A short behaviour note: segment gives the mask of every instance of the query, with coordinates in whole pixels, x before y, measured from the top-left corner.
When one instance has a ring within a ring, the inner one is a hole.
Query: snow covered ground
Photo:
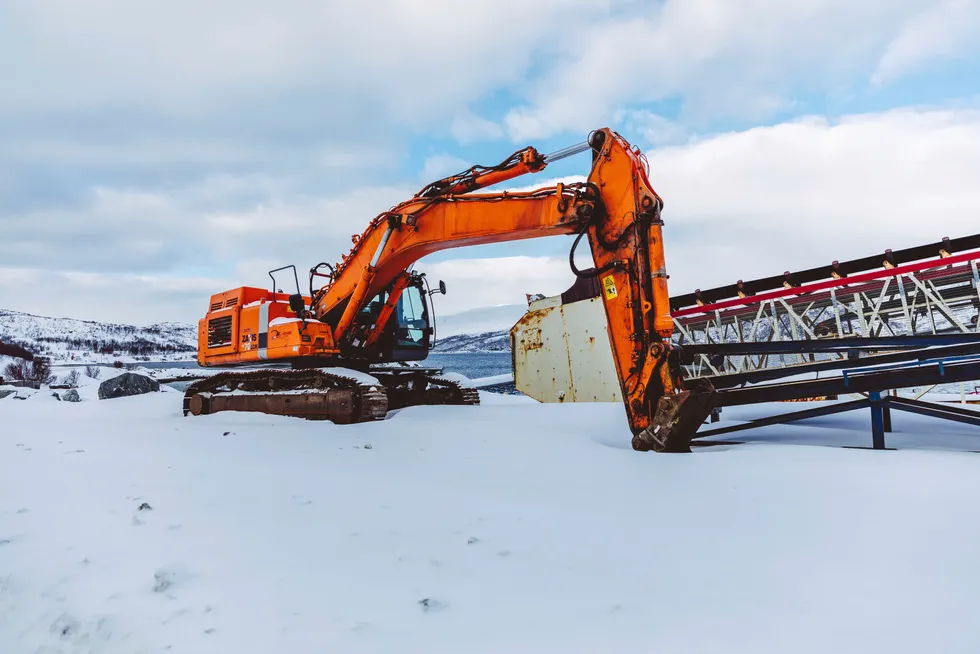
[[[393,413],[381,423],[342,426],[252,413],[182,417],[176,390],[99,402],[89,380],[80,403],[59,402],[41,392],[28,400],[0,399],[0,653],[311,652],[980,652],[975,610],[980,598],[979,458],[961,450],[976,449],[977,428],[895,413],[888,445],[918,448],[881,452],[803,444],[870,444],[867,412],[737,434],[753,444],[704,448],[689,456],[633,453],[620,404],[538,404],[526,398],[485,394],[480,407],[416,407]],[[725,409],[725,421],[761,415],[770,407]]]

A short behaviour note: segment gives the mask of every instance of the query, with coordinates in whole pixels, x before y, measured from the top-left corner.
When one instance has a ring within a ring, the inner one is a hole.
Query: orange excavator
[[[577,277],[599,277],[610,342],[636,451],[689,452],[690,438],[711,412],[713,389],[707,384],[683,378],[677,350],[670,342],[672,331],[662,231],[662,200],[650,185],[645,157],[618,134],[607,127],[592,132],[586,142],[545,156],[532,147],[518,151],[496,166],[477,166],[427,185],[407,201],[375,217],[338,264],[321,263],[310,270],[309,294],[301,294],[295,265],[271,271],[272,288],[242,287],[212,296],[209,311],[199,323],[198,361],[201,365],[249,370],[220,372],[191,384],[184,393],[184,414],[200,415],[227,410],[254,411],[346,423],[382,419],[393,408],[422,404],[478,404],[478,393],[440,375],[403,362],[425,359],[435,330],[427,299],[446,288],[442,282],[432,291],[424,275],[411,270],[415,262],[428,254],[449,248],[558,235],[574,235],[568,263]],[[526,192],[475,192],[490,186],[544,169],[551,162],[591,150],[592,165],[586,182],[553,185]],[[594,267],[579,271],[573,253],[584,236],[589,240]],[[291,269],[297,292],[287,294],[277,290],[275,274]]]

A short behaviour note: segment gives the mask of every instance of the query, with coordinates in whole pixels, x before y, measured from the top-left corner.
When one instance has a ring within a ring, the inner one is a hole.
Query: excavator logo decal
[[[609,275],[602,278],[602,284],[606,299],[612,299],[617,297],[617,293],[615,281],[612,275]]]

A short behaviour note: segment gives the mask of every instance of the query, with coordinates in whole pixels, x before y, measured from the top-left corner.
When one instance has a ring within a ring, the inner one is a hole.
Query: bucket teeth
[[[683,391],[678,393],[661,397],[658,403],[650,425],[634,436],[632,440],[632,448],[637,451],[652,451],[662,453],[686,453],[691,451],[690,441],[714,407],[714,393],[710,391],[695,392]]]

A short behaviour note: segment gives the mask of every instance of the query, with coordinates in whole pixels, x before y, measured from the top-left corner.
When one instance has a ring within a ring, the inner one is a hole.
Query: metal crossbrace
[[[673,312],[675,327],[673,342],[678,345],[721,343],[772,343],[814,341],[824,339],[907,337],[940,334],[980,334],[980,249],[951,255],[945,251],[942,256],[860,271],[845,277],[793,286],[787,282],[784,287],[722,300],[713,303],[683,307]],[[721,355],[701,354],[684,370],[688,377],[717,377],[727,375],[743,375],[753,371],[784,369],[791,375],[794,368],[824,361],[841,361],[849,356],[844,352],[809,353],[779,348],[780,352],[733,353]],[[979,236],[959,240],[974,246]],[[860,355],[872,359],[877,353],[864,351]],[[757,282],[748,282],[743,288],[752,288]]]
[[[885,432],[892,432],[891,409],[980,427],[980,411],[933,403],[891,395],[882,396],[880,391],[869,392],[867,398],[845,402],[836,402],[812,408],[775,415],[748,421],[744,423],[708,429],[697,433],[693,438],[705,444],[709,442],[703,440],[725,434],[780,424],[785,424],[867,408],[871,410],[872,449],[881,450],[886,449]],[[980,431],[975,435],[980,436]]]

